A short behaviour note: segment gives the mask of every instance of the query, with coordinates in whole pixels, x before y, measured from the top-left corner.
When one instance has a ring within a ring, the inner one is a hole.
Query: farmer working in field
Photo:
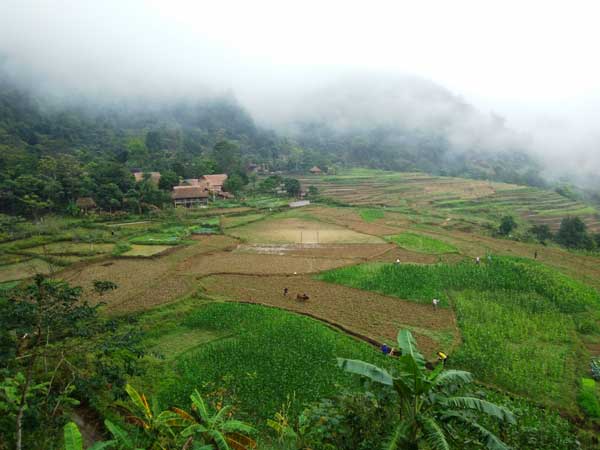
[[[448,355],[440,351],[440,352],[437,353],[438,359],[444,366],[448,358]]]
[[[440,301],[441,300],[433,298],[435,299],[432,300],[432,305],[434,310],[436,310],[440,302]]]
[[[289,295],[288,294],[289,289],[286,287],[284,287],[283,291],[283,295],[285,296]]]

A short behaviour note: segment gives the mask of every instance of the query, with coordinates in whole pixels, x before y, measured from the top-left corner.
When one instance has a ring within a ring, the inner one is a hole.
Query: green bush
[[[586,415],[593,418],[600,418],[600,402],[598,398],[596,387],[596,382],[590,378],[582,378],[580,390],[577,400],[579,405]]]

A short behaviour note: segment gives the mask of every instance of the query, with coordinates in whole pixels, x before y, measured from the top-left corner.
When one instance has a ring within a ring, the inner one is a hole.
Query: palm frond
[[[425,418],[422,422],[424,432],[424,436],[431,450],[450,450],[450,447],[443,430],[437,422],[431,418]]]
[[[418,350],[416,341],[412,334],[409,330],[404,329],[399,331],[397,338],[398,346],[402,351],[402,355],[410,355],[415,361],[419,367],[423,369],[425,366],[425,359],[422,354]]]
[[[516,422],[515,417],[511,411],[501,406],[499,406],[487,401],[472,397],[451,397],[444,400],[444,403],[448,406],[453,408],[475,410],[510,424],[515,424]]]
[[[209,419],[208,411],[205,403],[201,395],[198,390],[194,390],[194,393],[191,394],[190,398],[192,402],[192,406],[197,412],[202,421],[207,422]]]
[[[257,442],[250,438],[244,435],[236,433],[231,433],[226,435],[226,440],[230,447],[234,450],[249,450],[256,449],[257,445]]]
[[[64,442],[65,450],[83,450],[83,441],[81,433],[77,425],[73,422],[68,422],[64,427]]]
[[[485,445],[488,450],[510,450],[510,448],[495,435],[484,427],[473,421],[470,425],[473,430],[478,433],[483,440],[483,444]]]
[[[402,443],[407,441],[407,439],[409,428],[407,423],[401,422],[394,430],[391,436],[387,439],[382,448],[382,450],[397,450],[401,448],[400,446]]]
[[[222,427],[222,431],[226,433],[235,433],[252,434],[256,432],[254,428],[241,421],[235,420],[230,420],[223,423]]]
[[[223,421],[226,417],[229,412],[232,408],[231,406],[225,406],[219,410],[216,415],[212,419],[214,423],[218,423]]]
[[[208,428],[203,425],[196,423],[189,426],[182,431],[181,432],[181,436],[186,437],[187,437],[198,434],[207,432]]]
[[[139,394],[131,385],[127,384],[125,389],[132,402],[137,409],[142,413],[143,413],[146,418],[152,418],[152,413],[146,400],[144,396]]]
[[[184,410],[181,409],[176,407],[172,407],[171,410],[176,414],[182,418],[182,419],[190,422],[194,422],[195,420],[189,413]]]
[[[131,449],[134,448],[133,444],[127,432],[122,429],[107,419],[104,422],[106,427],[118,443],[123,447],[127,449]]]
[[[208,434],[216,446],[218,450],[231,450],[224,435],[220,432],[216,430],[210,430],[209,429]]]
[[[386,385],[392,386],[394,380],[388,372],[374,365],[358,360],[354,360],[341,358],[337,358],[338,366],[347,372],[367,377],[373,381]]]
[[[457,370],[445,370],[440,373],[433,380],[434,386],[460,385],[470,384],[474,379],[473,375],[469,372]]]

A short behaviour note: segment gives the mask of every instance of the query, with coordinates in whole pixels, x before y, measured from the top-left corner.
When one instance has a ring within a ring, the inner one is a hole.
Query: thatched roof
[[[92,197],[80,197],[76,199],[76,206],[81,209],[91,209],[96,208],[96,204]]]
[[[173,200],[187,199],[191,199],[208,198],[209,196],[208,190],[203,186],[174,186],[171,196]]]
[[[225,174],[213,174],[211,175],[204,175],[202,178],[208,182],[211,188],[214,187],[219,186],[223,186],[229,175]]]
[[[316,166],[312,167],[309,171],[312,173],[322,173],[322,171],[319,167]]]

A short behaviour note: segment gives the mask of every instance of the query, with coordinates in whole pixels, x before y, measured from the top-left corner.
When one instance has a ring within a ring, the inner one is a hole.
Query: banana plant
[[[410,450],[418,450],[421,445],[433,450],[448,450],[452,447],[462,448],[464,443],[456,441],[466,432],[471,433],[489,450],[508,450],[507,446],[495,435],[477,422],[478,414],[482,413],[503,422],[515,424],[514,415],[505,408],[475,397],[459,393],[474,380],[471,373],[458,370],[445,370],[441,363],[432,371],[428,371],[425,366],[425,359],[417,348],[415,340],[409,330],[401,330],[397,336],[398,346],[402,351],[402,356],[397,359],[397,372],[394,377],[386,370],[362,361],[338,358],[338,366],[351,373],[366,377],[375,382],[393,387],[398,394],[398,405],[400,421],[384,446],[385,450],[405,449]]]
[[[150,443],[148,449],[157,450],[169,449],[177,439],[177,435],[174,429],[181,427],[183,424],[179,415],[170,410],[160,411],[155,401],[151,407],[144,394],[140,394],[135,388],[128,384],[125,388],[130,400],[128,403],[120,402],[117,404],[127,412],[124,420],[140,428]],[[108,421],[104,421],[107,427],[113,436],[121,438],[125,436],[117,426]],[[121,443],[127,443],[122,439],[118,439]]]
[[[256,448],[256,442],[247,435],[255,433],[255,429],[240,421],[229,418],[231,406],[225,406],[212,415],[197,389],[190,397],[192,403],[191,414],[178,408],[172,408],[173,412],[178,415],[185,425],[185,427],[180,434],[190,442],[202,445],[197,450],[250,450]]]
[[[73,422],[68,422],[64,427],[64,450],[84,450],[83,438],[79,429],[77,425]],[[98,442],[87,449],[89,450],[100,450],[114,448],[116,441],[106,441],[104,442]]]

